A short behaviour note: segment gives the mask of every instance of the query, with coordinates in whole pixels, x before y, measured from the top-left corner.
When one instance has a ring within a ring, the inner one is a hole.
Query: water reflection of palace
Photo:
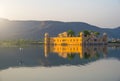
[[[99,56],[99,53],[102,53],[105,57],[107,53],[107,46],[87,46],[73,45],[64,45],[66,46],[58,45],[45,45],[44,47],[45,57],[48,57],[50,55],[48,54],[52,52],[53,53],[57,53],[58,55],[59,56],[65,58],[71,58],[75,56],[76,55],[80,55],[78,56],[82,59],[83,58],[95,58]]]

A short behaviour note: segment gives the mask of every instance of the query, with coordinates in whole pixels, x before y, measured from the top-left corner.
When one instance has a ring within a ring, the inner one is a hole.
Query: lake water
[[[120,81],[120,48],[118,47],[97,46],[88,46],[84,47],[78,46],[44,46],[40,45],[42,46],[38,46],[20,47],[0,47],[0,81]]]

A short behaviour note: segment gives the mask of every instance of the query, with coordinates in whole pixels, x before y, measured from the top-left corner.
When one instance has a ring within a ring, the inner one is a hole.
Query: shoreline
[[[39,46],[44,45],[44,42],[31,42],[33,43],[28,43],[16,44],[4,44],[0,45],[0,47],[24,47],[35,46]],[[101,46],[114,47],[120,47],[120,43],[109,43],[106,45],[84,45],[87,46]]]

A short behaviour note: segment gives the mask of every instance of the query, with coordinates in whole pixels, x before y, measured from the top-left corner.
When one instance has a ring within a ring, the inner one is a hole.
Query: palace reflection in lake
[[[60,46],[62,45],[47,45],[46,47],[45,45],[43,49],[43,46],[39,47],[39,46],[34,47],[32,46],[28,47],[24,47],[21,51],[18,47],[0,47],[0,70],[6,69],[10,67],[33,67],[40,66],[44,67],[57,66],[57,67],[61,65],[63,66],[66,65],[73,65],[77,66],[78,65],[82,65],[87,64],[91,62],[95,62],[97,60],[104,58],[104,57],[109,58],[114,58],[118,59],[120,58],[119,54],[119,50],[115,49],[113,49],[113,50],[109,48],[108,51],[108,55],[107,52],[107,46],[88,46],[72,45]],[[117,53],[114,53],[115,52]]]
[[[101,46],[95,45],[84,46],[80,45],[45,45],[44,48],[44,53],[45,57],[49,57],[49,53],[59,54],[57,55],[63,58],[67,58],[72,59],[76,56],[74,55],[78,55],[80,59],[87,58],[85,59],[94,58],[98,58],[100,53],[102,53],[104,57],[107,55],[107,46],[105,45],[102,46],[100,45]]]

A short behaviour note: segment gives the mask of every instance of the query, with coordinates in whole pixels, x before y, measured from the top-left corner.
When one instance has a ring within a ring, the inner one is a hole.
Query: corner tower
[[[50,38],[48,33],[45,33],[44,43],[47,45],[50,44]]]

